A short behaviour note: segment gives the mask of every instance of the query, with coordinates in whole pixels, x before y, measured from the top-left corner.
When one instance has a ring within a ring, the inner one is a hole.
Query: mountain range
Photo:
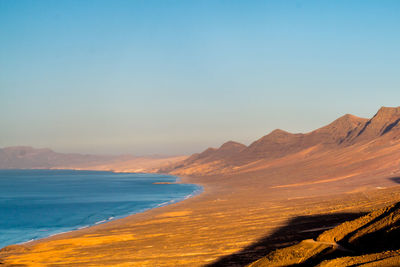
[[[99,170],[164,172],[178,175],[196,175],[200,176],[220,174],[230,174],[262,169],[270,165],[271,161],[288,156],[300,155],[307,156],[340,149],[345,149],[352,146],[357,146],[371,142],[376,142],[369,145],[376,147],[388,140],[394,140],[399,138],[400,128],[400,107],[393,108],[383,107],[370,119],[362,118],[353,115],[347,114],[337,119],[330,124],[308,133],[290,133],[283,130],[277,129],[255,141],[248,146],[231,140],[223,144],[218,148],[209,148],[202,152],[194,154],[187,158],[183,156],[173,157],[137,157],[130,155],[122,155],[116,156],[69,153],[58,153],[46,148],[40,149],[29,147],[9,147],[0,149],[0,169],[19,168],[28,169],[42,168],[90,169]]]
[[[178,164],[161,170],[178,175],[205,175],[224,174],[244,172],[256,169],[262,169],[263,165],[268,166],[271,161],[291,155],[302,154],[310,156],[310,155],[340,149],[347,149],[352,146],[357,146],[372,142],[376,142],[370,146],[378,146],[386,141],[400,138],[400,107],[393,108],[383,107],[370,119],[362,118],[348,114],[337,119],[328,125],[308,133],[298,133],[294,134],[279,129],[275,130],[255,141],[248,146],[235,142],[231,141],[224,143],[220,148],[209,148],[203,152],[191,156]]]
[[[98,155],[71,153],[59,153],[47,148],[39,149],[26,146],[18,146],[14,147],[0,148],[0,169],[68,169],[91,170],[117,171],[122,172],[157,172],[158,168],[165,165],[169,165],[177,161],[181,161],[187,157],[183,156],[158,156],[138,157],[131,155]]]

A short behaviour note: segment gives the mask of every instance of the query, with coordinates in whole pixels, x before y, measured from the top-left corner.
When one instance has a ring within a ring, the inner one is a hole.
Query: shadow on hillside
[[[290,246],[297,243],[302,240],[307,239],[314,239],[325,230],[332,228],[340,223],[358,218],[367,213],[337,213],[335,214],[305,216],[301,216],[290,219],[287,224],[247,247],[237,253],[222,257],[218,259],[214,262],[205,266],[211,267],[228,266],[244,266],[265,256],[270,252],[276,249]]]
[[[399,183],[400,185],[400,177],[392,177],[388,179],[391,180],[396,183]]]

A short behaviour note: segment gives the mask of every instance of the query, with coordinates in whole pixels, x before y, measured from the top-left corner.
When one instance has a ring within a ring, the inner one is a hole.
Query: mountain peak
[[[203,162],[209,162],[220,158],[224,158],[225,159],[236,154],[240,152],[246,148],[246,146],[240,143],[232,141],[228,141],[220,146],[218,149],[214,148],[209,148],[202,152],[198,154],[195,154],[188,158],[185,162],[187,164],[194,162],[199,160]]]
[[[269,133],[271,134],[268,135],[276,135],[280,134],[279,135],[283,134],[287,135],[288,133],[289,135],[292,134],[288,132],[278,128],[279,129],[276,129]]]
[[[400,121],[400,107],[381,107],[371,120],[369,120],[361,126],[351,135],[350,140],[350,144],[358,141],[369,141],[374,139],[385,134],[386,134],[395,129],[399,129]]]
[[[371,129],[377,134],[382,135],[387,133],[397,126],[399,125],[400,119],[400,107],[381,107],[376,114],[368,123],[367,128]]]
[[[220,146],[219,150],[223,150],[241,148],[243,149],[247,147],[243,144],[233,141],[229,141]]]
[[[380,119],[384,120],[385,119],[389,119],[392,117],[400,117],[400,107],[381,107],[372,119]]]
[[[344,135],[346,134],[360,125],[365,124],[368,120],[368,119],[355,116],[351,114],[346,114],[342,116],[335,120],[331,123],[321,128],[316,130],[317,133],[324,132],[337,135]]]
[[[342,116],[337,119],[336,121],[356,121],[363,120],[367,120],[369,119],[359,117],[352,114],[346,114]]]
[[[344,123],[357,123],[369,121],[368,120],[367,118],[363,118],[350,114],[345,114],[334,121],[329,125],[336,125]]]
[[[285,141],[288,137],[289,138],[295,134],[293,134],[288,132],[281,129],[276,129],[274,130],[265,136],[260,139],[263,139],[277,141],[284,139]]]

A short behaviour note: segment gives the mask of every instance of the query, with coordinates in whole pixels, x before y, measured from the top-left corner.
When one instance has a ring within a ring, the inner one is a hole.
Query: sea
[[[158,174],[117,173],[102,171],[48,170],[0,170],[0,248],[8,245],[26,242],[60,233],[83,228],[98,224],[180,201],[202,192],[202,187],[192,184],[185,184],[175,183],[179,178],[174,176]]]

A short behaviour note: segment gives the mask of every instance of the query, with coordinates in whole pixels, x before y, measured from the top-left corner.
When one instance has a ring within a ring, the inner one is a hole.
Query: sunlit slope
[[[345,152],[349,152],[349,148],[356,150],[363,149],[367,146],[369,150],[379,149],[386,145],[399,141],[400,131],[400,107],[394,108],[382,107],[373,118],[369,119],[360,118],[349,114],[342,116],[330,124],[309,133],[301,134],[303,133],[294,134],[278,129],[259,139],[247,146],[231,141],[224,144],[219,148],[210,148],[201,153],[193,155],[186,160],[161,170],[179,175],[197,175],[234,174],[251,171],[257,169],[261,170],[269,167],[271,163],[282,158],[291,157],[298,155],[298,157],[315,155],[340,150]]]

